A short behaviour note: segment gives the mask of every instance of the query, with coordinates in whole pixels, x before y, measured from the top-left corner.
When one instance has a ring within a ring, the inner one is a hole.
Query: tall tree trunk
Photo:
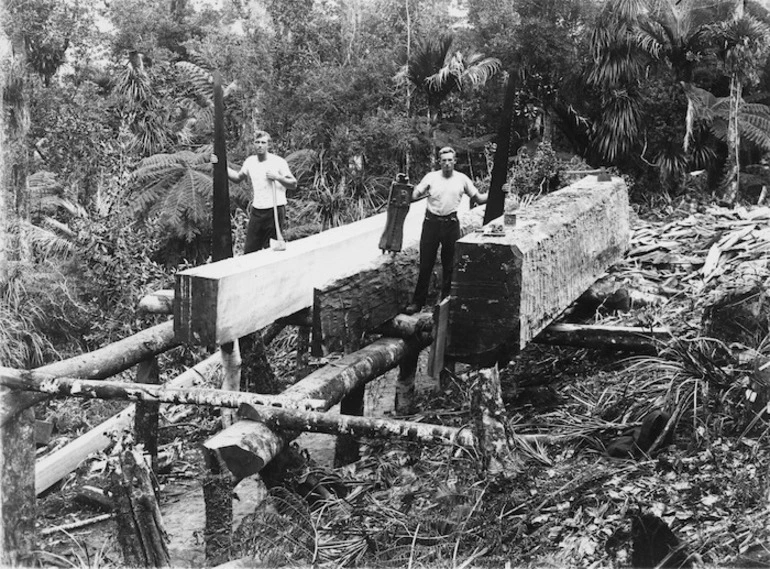
[[[742,84],[736,73],[731,76],[730,91],[730,107],[727,138],[728,155],[725,167],[725,175],[722,184],[723,184],[722,201],[730,206],[734,205],[738,195],[740,179],[740,166],[739,162],[740,140],[740,134],[738,122],[742,95]]]
[[[7,134],[8,129],[5,104],[6,80],[9,76],[9,72],[12,65],[12,48],[11,41],[6,32],[4,26],[0,25],[0,76],[3,80],[1,87],[3,96],[0,97],[0,283],[5,282],[8,274],[8,258],[9,240],[6,190],[9,186],[8,181],[9,150],[10,146]],[[7,21],[7,15],[3,3],[0,1],[0,21]]]
[[[26,194],[26,178],[29,159],[25,141],[30,126],[29,115],[29,101],[25,51],[23,39],[18,31],[18,26],[2,25],[10,22],[6,1],[0,8],[0,24],[3,28],[0,37],[0,85],[2,92],[0,99],[0,120],[2,128],[0,150],[2,156],[0,168],[0,191],[2,195],[0,204],[2,229],[0,229],[0,275],[6,272],[8,260],[28,257],[23,253],[30,248],[23,246],[23,235],[20,231],[15,238],[10,228],[16,225],[16,220],[29,218],[28,198]]]
[[[7,0],[0,0],[0,110],[0,284],[5,283],[8,275],[8,261],[18,256],[19,246],[13,242],[9,228],[18,212],[17,204],[26,202],[23,191],[27,162],[25,139],[29,126],[29,100],[26,94],[25,54],[23,40],[18,32],[18,26],[11,26]],[[31,408],[16,415],[12,421],[5,422],[0,429],[0,477],[2,484],[0,500],[0,566],[19,566],[31,563],[36,541],[34,471],[35,458],[34,437],[35,416]],[[10,394],[3,392],[0,397],[6,400]]]
[[[733,69],[731,74],[730,91],[730,105],[727,138],[728,155],[725,167],[725,173],[722,183],[722,202],[730,206],[735,204],[739,192],[740,174],[739,156],[740,146],[739,115],[742,98],[742,86],[739,69]],[[733,18],[736,22],[743,18],[745,8],[743,0],[737,0]]]

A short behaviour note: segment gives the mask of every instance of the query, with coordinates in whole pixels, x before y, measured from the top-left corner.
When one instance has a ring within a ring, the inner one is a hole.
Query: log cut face
[[[327,351],[343,351],[347,353],[357,350],[365,333],[375,329],[400,314],[411,301],[419,269],[419,243],[423,216],[421,214],[417,228],[413,227],[409,233],[405,231],[401,252],[396,255],[382,255],[354,274],[344,275],[316,289],[314,295],[314,333]],[[469,209],[467,200],[464,200],[458,212],[462,233],[467,234],[481,227],[484,214],[484,207]],[[440,269],[441,264],[438,258],[433,271],[438,274],[438,278],[432,279],[435,286],[441,282]],[[431,290],[431,296],[437,291]]]
[[[379,265],[379,259],[390,256],[379,251],[379,240],[385,226],[386,214],[380,214],[361,221],[328,230],[316,235],[288,243],[285,251],[264,250],[182,271],[176,275],[174,311],[174,327],[177,340],[181,342],[208,345],[220,344],[232,341],[260,329],[276,320],[313,306],[313,290],[334,279],[355,274],[368,267]],[[404,225],[404,243],[418,240],[425,209],[425,201],[413,203]]]
[[[548,195],[518,212],[516,227],[494,236],[478,232],[458,240],[451,296],[448,354],[456,360],[487,365],[517,352],[545,328],[602,274],[625,254],[629,247],[629,210],[627,189],[620,177],[608,182],[597,182],[593,175],[568,187]]]

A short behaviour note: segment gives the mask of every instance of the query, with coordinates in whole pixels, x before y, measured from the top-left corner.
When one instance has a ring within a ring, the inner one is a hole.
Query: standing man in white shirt
[[[454,170],[456,161],[454,148],[444,147],[439,152],[440,170],[427,173],[414,189],[412,197],[414,201],[428,194],[427,207],[420,242],[420,251],[419,274],[412,302],[406,309],[406,313],[412,314],[420,310],[426,304],[431,276],[439,247],[441,247],[442,277],[441,298],[449,296],[453,269],[455,243],[461,236],[460,224],[457,215],[457,210],[464,194],[476,199],[480,203],[487,203],[488,194],[481,194],[467,175]]]
[[[283,232],[286,226],[286,190],[294,190],[297,186],[297,182],[287,163],[283,158],[268,151],[271,140],[269,133],[261,130],[254,134],[255,155],[248,156],[238,172],[228,167],[228,178],[234,182],[239,182],[247,178],[252,182],[253,196],[244,249],[244,254],[270,247],[270,239],[277,239],[273,210],[274,190],[280,227]]]

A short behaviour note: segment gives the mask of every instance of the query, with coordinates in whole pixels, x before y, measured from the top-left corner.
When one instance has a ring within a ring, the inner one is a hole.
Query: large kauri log
[[[449,340],[446,354],[456,360],[487,365],[506,358],[521,349],[556,318],[609,267],[622,258],[629,246],[629,211],[627,188],[619,177],[607,182],[597,182],[595,177],[587,177],[573,185],[545,196],[519,211],[516,226],[496,235],[487,235],[479,231],[458,240],[451,295]]]
[[[367,265],[362,264],[357,272],[347,275],[340,274],[333,280],[317,287],[314,293],[313,315],[315,333],[320,335],[321,342],[327,351],[353,351],[363,334],[384,324],[402,312],[406,305],[411,302],[419,266],[419,233],[412,230],[409,234],[405,233],[401,252],[396,255],[381,255]],[[484,207],[469,209],[465,199],[458,211],[462,234],[467,234],[481,227],[484,214]],[[440,272],[440,261],[433,269]],[[440,278],[435,280],[440,284]]]
[[[175,291],[174,324],[177,339],[182,342],[209,345],[226,343],[264,327],[279,318],[313,306],[313,289],[333,279],[353,274],[387,256],[380,251],[378,245],[386,220],[384,213],[348,225],[334,228],[315,235],[288,243],[285,251],[274,251],[267,249],[183,271],[176,275]],[[404,240],[410,242],[418,241],[425,209],[425,201],[413,203],[404,224]]]

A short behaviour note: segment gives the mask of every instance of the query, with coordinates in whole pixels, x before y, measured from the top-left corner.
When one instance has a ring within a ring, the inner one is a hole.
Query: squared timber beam
[[[358,349],[365,333],[372,331],[399,315],[411,301],[419,270],[419,247],[420,231],[413,233],[409,239],[405,234],[401,251],[395,255],[382,255],[353,274],[343,275],[315,289],[314,295],[313,314],[315,340],[323,345],[326,351],[341,351],[348,353]],[[485,210],[484,205],[470,209],[468,199],[463,199],[458,212],[462,235],[481,228]],[[441,282],[441,262],[437,256],[429,298],[435,297]]]
[[[506,359],[520,350],[553,321],[601,275],[624,256],[629,247],[630,237],[628,193],[624,181],[616,177],[607,182],[598,182],[596,176],[589,176],[576,183],[547,195],[518,211],[516,226],[496,235],[487,235],[479,231],[459,239],[455,252],[455,270],[452,283],[447,354],[455,360],[486,365]]]
[[[191,344],[210,345],[226,343],[258,330],[282,317],[288,316],[313,305],[313,290],[330,280],[354,274],[388,256],[379,250],[379,241],[385,226],[387,213],[383,213],[369,218],[288,243],[285,251],[264,250],[212,263],[177,273],[174,298],[174,330],[177,341]],[[404,243],[419,240],[426,201],[412,203],[404,225]]]

